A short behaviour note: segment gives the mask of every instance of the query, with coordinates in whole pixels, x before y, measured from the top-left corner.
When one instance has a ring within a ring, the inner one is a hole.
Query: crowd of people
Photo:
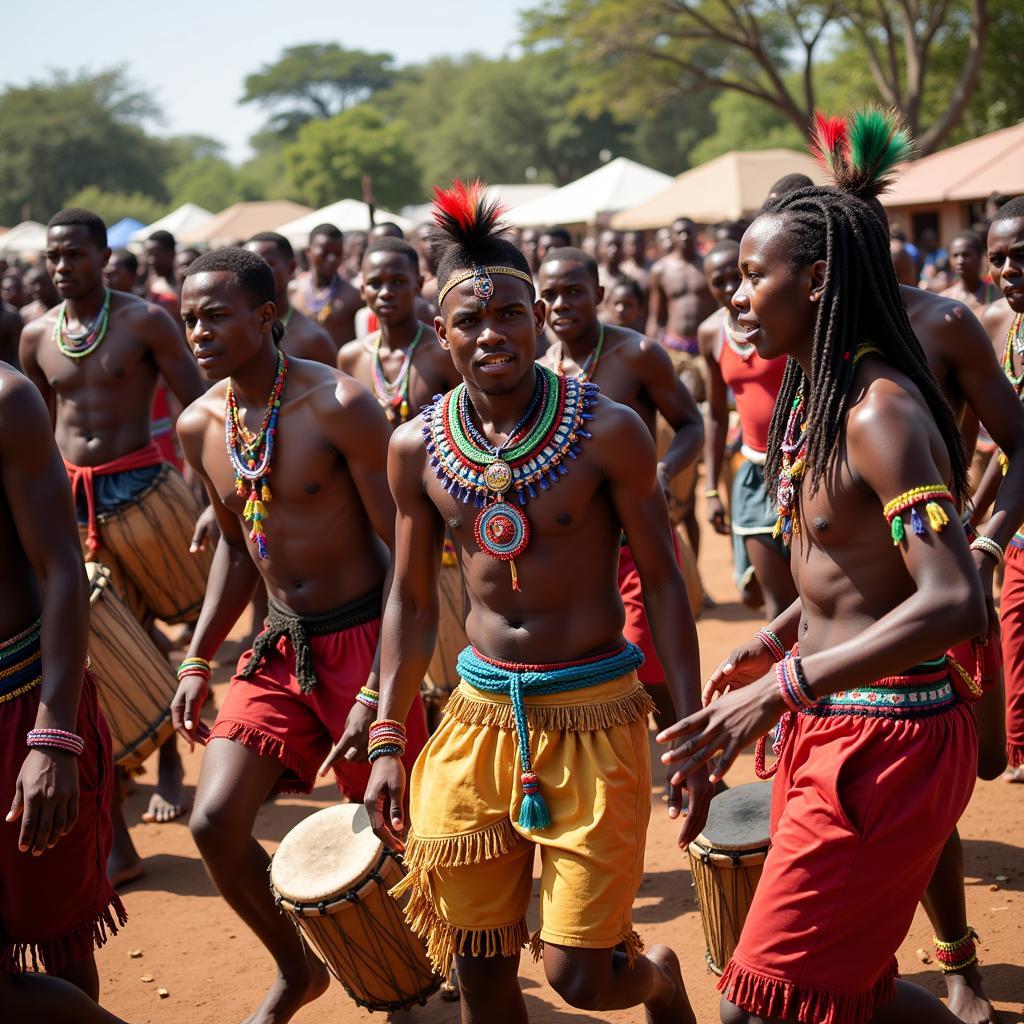
[[[16,1020],[115,1022],[100,1006],[94,950],[126,923],[118,889],[145,873],[121,807],[133,771],[103,701],[132,702],[132,679],[105,678],[96,609],[123,608],[120,640],[146,646],[167,677],[166,728],[151,730],[159,780],[144,818],[161,824],[190,812],[190,831],[216,888],[273,957],[277,973],[249,1021],[282,1024],[328,988],[329,971],[278,906],[267,880],[270,857],[252,832],[259,808],[278,793],[306,793],[331,772],[344,799],[364,805],[376,835],[404,856],[405,877],[393,891],[437,974],[460,988],[463,1022],[526,1020],[517,974],[523,947],[542,957],[547,981],[569,1005],[594,1012],[643,1005],[654,1024],[695,1021],[675,952],[643,945],[630,913],[642,878],[652,783],[647,721],[655,721],[667,806],[684,850],[698,835],[737,755],[754,744],[757,775],[772,781],[771,848],[739,941],[720,979],[722,1022],[994,1022],[965,909],[963,855],[956,825],[979,778],[1024,782],[1024,198],[994,201],[990,220],[941,244],[924,232],[914,247],[878,202],[910,142],[899,124],[875,117],[858,124],[859,147],[842,121],[820,129],[814,144],[831,180],[823,187],[798,174],[779,180],[751,221],[700,227],[684,217],[653,236],[604,228],[580,239],[558,226],[512,232],[479,184],[437,191],[433,223],[405,236],[394,223],[346,234],[322,223],[302,253],[273,231],[202,253],[156,231],[142,253],[109,250],[103,220],[77,207],[53,215],[39,263],[3,267],[0,354],[0,505],[7,555],[0,579],[0,805],[0,1000]],[[696,567],[702,528],[732,537],[736,591],[767,623],[702,678],[695,621],[709,602]],[[923,901],[948,987],[947,1004],[899,979],[894,955]],[[251,606],[252,635],[213,717],[208,706],[217,651]],[[186,807],[178,742],[205,747],[192,808]],[[541,862],[540,930],[526,929],[535,858]]]

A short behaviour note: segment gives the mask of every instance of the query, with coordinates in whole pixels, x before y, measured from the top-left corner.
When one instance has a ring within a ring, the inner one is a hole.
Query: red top
[[[740,355],[732,346],[726,332],[726,324],[724,316],[716,355],[722,376],[727,386],[732,389],[740,422],[744,446],[760,453],[767,452],[769,430],[776,398],[780,389],[786,362],[785,356],[769,360],[762,359],[753,348],[747,356]]]

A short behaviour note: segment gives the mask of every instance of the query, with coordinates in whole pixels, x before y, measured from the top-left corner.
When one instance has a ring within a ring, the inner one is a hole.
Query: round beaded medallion
[[[510,561],[521,555],[529,542],[530,529],[528,520],[519,507],[506,502],[499,501],[483,509],[478,516],[475,523],[475,537],[482,550],[495,559],[506,561]]]
[[[509,489],[513,482],[513,472],[511,466],[503,460],[496,460],[486,467],[483,474],[484,482],[489,489],[499,494],[503,493]]]

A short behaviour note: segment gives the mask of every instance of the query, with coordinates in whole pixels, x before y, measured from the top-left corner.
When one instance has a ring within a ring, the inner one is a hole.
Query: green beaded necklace
[[[109,321],[111,291],[105,288],[104,301],[97,319],[85,333],[77,337],[67,332],[71,344],[65,341],[67,310],[67,301],[62,303],[53,332],[53,338],[61,352],[70,358],[77,360],[84,358],[96,350],[105,338]]]

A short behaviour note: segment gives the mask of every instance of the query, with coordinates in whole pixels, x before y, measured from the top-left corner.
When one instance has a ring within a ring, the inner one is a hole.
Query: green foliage
[[[692,164],[697,165],[734,150],[753,150],[779,148],[803,149],[806,144],[805,137],[786,116],[739,92],[727,91],[717,96],[709,106],[717,123],[717,129],[694,146],[690,154]]]
[[[362,104],[329,119],[310,121],[300,129],[296,141],[285,149],[284,158],[288,179],[304,203],[316,207],[344,198],[362,198],[362,176],[370,175],[377,203],[385,207],[392,207],[416,201],[421,198],[420,173],[415,154],[407,142],[408,129],[403,122],[389,119],[370,104]]]
[[[158,219],[168,212],[168,205],[142,193],[125,193],[106,191],[96,186],[88,186],[66,199],[63,205],[83,207],[92,211],[102,218],[109,228],[124,218],[133,218],[144,224],[149,224]]]
[[[279,60],[246,77],[242,102],[258,104],[277,111],[268,126],[277,133],[292,139],[301,125],[312,119],[328,119],[362,101],[389,85],[394,77],[391,54],[345,49],[335,43],[301,45],[285,48]]]
[[[5,141],[0,150],[0,223],[12,224],[28,216],[43,221],[67,203],[68,198],[90,184],[105,192],[146,194],[161,202],[167,199],[163,178],[165,146],[145,133],[142,123],[157,113],[149,95],[134,89],[121,70],[108,70],[96,74],[56,75],[49,81],[8,88],[0,96],[0,137]]]
[[[214,156],[204,156],[182,164],[168,173],[167,186],[171,199],[172,209],[186,202],[192,202],[212,211],[218,211],[240,200],[241,194],[238,172],[232,165],[222,158]]]

